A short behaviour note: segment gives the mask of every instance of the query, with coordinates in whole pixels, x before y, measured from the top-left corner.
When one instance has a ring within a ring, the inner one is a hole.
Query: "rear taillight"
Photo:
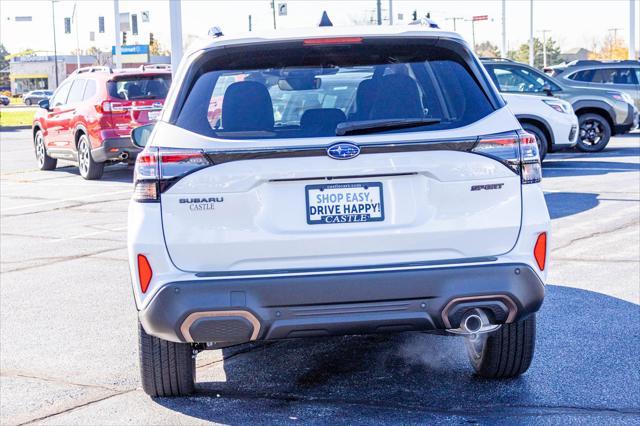
[[[101,113],[106,114],[123,114],[127,113],[130,106],[129,103],[109,101],[103,101],[102,103],[96,106],[96,110]]]
[[[181,178],[192,172],[208,166],[212,164],[201,150],[187,149],[147,148],[137,156],[134,172],[134,189],[133,200],[140,202],[157,202],[160,198],[160,194]]]
[[[528,184],[540,182],[542,177],[541,165],[538,151],[538,147],[534,136],[523,131],[484,136],[479,138],[478,142],[472,151],[480,154],[489,156],[496,159],[504,164],[520,176],[523,184]]]

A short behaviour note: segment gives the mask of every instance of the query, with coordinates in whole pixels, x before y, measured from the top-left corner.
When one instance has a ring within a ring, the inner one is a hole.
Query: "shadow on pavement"
[[[544,194],[551,219],[556,219],[580,213],[594,208],[599,205],[598,194],[594,193],[555,192],[553,193],[546,193]]]
[[[178,399],[158,398],[156,402],[168,408],[202,420],[227,423],[303,421],[307,423],[391,423],[424,422],[430,420],[484,421],[513,416],[520,422],[524,416],[544,416],[547,421],[598,419],[608,422],[640,420],[640,309],[638,305],[598,293],[558,286],[548,286],[546,299],[538,318],[537,350],[532,365],[526,374],[516,379],[496,381],[483,380],[474,376],[468,364],[462,338],[413,333],[409,334],[360,336],[284,341],[251,346],[246,352],[229,350],[223,367],[219,364],[199,369],[198,393],[193,397]]]
[[[103,176],[99,181],[133,183],[133,165],[129,166],[125,164],[117,164],[115,165],[110,165],[105,167]],[[81,178],[77,165],[68,163],[62,166],[59,166],[53,171],[61,173],[66,173],[72,175],[76,175],[80,180]]]

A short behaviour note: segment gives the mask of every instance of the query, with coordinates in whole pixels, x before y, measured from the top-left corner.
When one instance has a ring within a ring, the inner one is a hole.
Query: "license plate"
[[[160,115],[161,111],[149,111],[148,113],[148,117],[149,121],[157,121]]]
[[[357,183],[310,185],[306,186],[306,205],[307,223],[311,225],[318,224],[350,223],[384,221],[384,212],[382,182],[368,182],[366,183]]]

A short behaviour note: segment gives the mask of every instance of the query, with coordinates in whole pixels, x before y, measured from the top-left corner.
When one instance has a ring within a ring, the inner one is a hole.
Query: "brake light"
[[[103,101],[102,103],[96,106],[96,110],[101,113],[110,114],[123,114],[127,112],[129,106],[127,103],[108,101]]]
[[[140,286],[142,293],[146,293],[147,290],[153,275],[152,270],[147,258],[143,254],[138,254],[137,258],[138,266],[138,271]]]
[[[546,233],[541,233],[538,237],[536,243],[534,247],[534,257],[537,263],[539,268],[543,271],[545,267],[546,257],[546,248],[547,244],[546,243]]]
[[[201,150],[189,149],[177,149],[155,148],[147,148],[137,156],[134,171],[134,189],[133,200],[140,202],[159,202],[160,194],[181,178],[192,172],[208,166],[212,164]]]
[[[523,131],[484,136],[479,138],[478,142],[472,151],[478,153],[489,156],[498,160],[510,168],[516,173],[521,176],[521,183],[528,184],[540,182],[542,177],[542,173],[537,143],[534,136]]]
[[[332,38],[323,38],[305,39],[303,42],[304,45],[312,45],[343,44],[348,44],[361,43],[363,39],[360,37],[334,37]]]

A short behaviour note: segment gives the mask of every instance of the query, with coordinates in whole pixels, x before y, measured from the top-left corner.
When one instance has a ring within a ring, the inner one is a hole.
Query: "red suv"
[[[86,179],[100,179],[103,173],[104,165],[119,162],[133,163],[140,149],[133,145],[129,135],[133,128],[155,121],[159,116],[171,82],[171,73],[169,69],[149,66],[128,70],[113,70],[107,67],[94,67],[82,68],[75,72],[61,84],[50,99],[41,101],[33,123],[33,135],[36,156],[40,170],[51,170],[56,167],[57,159],[77,161],[81,176]]]

